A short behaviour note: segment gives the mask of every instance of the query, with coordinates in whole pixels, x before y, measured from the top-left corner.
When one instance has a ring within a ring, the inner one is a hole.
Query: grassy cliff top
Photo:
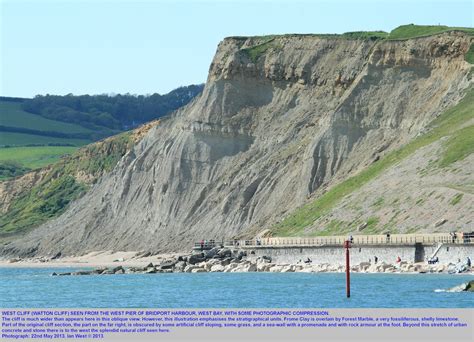
[[[470,35],[474,35],[474,28],[468,27],[453,27],[441,25],[420,25],[410,24],[408,25],[403,25],[396,28],[389,33],[384,31],[362,31],[348,32],[340,34],[298,34],[294,33],[290,34],[254,36],[233,36],[228,38],[240,40],[245,40],[249,38],[256,38],[268,40],[276,38],[293,37],[312,37],[348,39],[392,39],[396,40],[401,39],[406,39],[422,37],[434,35],[446,32],[457,31],[465,32]]]

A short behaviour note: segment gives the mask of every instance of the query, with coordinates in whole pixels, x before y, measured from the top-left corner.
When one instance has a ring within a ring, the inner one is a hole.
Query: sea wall
[[[273,263],[282,264],[294,264],[311,258],[312,264],[320,264],[327,263],[333,265],[345,265],[345,249],[341,246],[304,246],[300,247],[292,246],[263,246],[261,247],[242,247],[247,251],[249,255],[256,258],[264,256],[271,257]],[[438,249],[437,245],[408,244],[406,245],[391,245],[379,244],[381,245],[363,246],[353,246],[350,251],[351,264],[358,264],[362,262],[374,261],[374,257],[377,256],[379,262],[395,263],[398,257],[403,261],[414,263],[427,260]],[[441,263],[445,264],[450,263],[457,263],[458,259],[465,260],[468,256],[474,261],[474,245],[444,244],[438,251],[436,255]]]

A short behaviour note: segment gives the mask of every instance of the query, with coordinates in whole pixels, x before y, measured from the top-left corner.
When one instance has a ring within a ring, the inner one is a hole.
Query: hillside
[[[18,178],[0,183],[0,238],[23,233],[61,214],[68,207],[69,203],[83,196],[101,176],[112,170],[117,163],[148,130],[157,125],[157,121],[142,126],[130,132],[126,132],[86,146],[79,149],[70,155],[63,158],[58,162],[42,169],[36,170]]]
[[[53,95],[37,96],[32,99],[0,97],[0,181],[21,175],[30,170],[37,169],[58,161],[61,157],[74,151],[79,147],[129,129],[134,128],[144,123],[166,115],[189,102],[202,91],[202,85],[193,85],[176,89],[165,95],[155,94],[149,96],[119,95],[112,96],[106,95],[57,96]]]
[[[202,95],[150,130],[109,172],[100,177],[94,186],[59,216],[20,238],[3,245],[1,254],[30,255],[78,254],[96,250],[128,250],[175,251],[187,249],[197,240],[252,236],[265,229],[271,229],[274,235],[307,235],[391,231],[450,231],[455,227],[464,229],[472,223],[472,138],[473,74],[470,59],[474,38],[469,29],[444,29],[434,32],[411,27],[394,39],[366,33],[339,35],[289,35],[258,37],[230,37],[221,42],[212,63]]]

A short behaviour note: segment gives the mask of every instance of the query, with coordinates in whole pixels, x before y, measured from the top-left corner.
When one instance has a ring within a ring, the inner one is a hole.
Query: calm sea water
[[[79,308],[83,307],[104,308],[238,308],[297,308],[301,307],[326,308],[349,308],[353,307],[384,308],[455,308],[474,307],[474,293],[462,292],[453,293],[434,291],[438,289],[447,289],[473,279],[473,275],[419,274],[352,274],[352,295],[350,299],[345,298],[345,274],[263,273],[140,274],[95,276],[69,276],[53,277],[49,275],[53,272],[70,272],[72,269],[20,268],[0,268],[0,308]]]

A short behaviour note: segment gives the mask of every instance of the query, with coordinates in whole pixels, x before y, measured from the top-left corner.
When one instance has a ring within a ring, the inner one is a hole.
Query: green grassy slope
[[[56,134],[83,134],[87,135],[94,132],[79,125],[50,120],[37,115],[26,112],[21,109],[21,102],[13,101],[2,99],[0,102],[0,181],[23,174],[29,170],[43,167],[58,161],[61,156],[71,153],[76,150],[78,146],[83,146],[93,141],[90,139],[84,139],[50,136]],[[31,130],[31,134],[27,133],[13,132],[16,130]],[[51,146],[53,145],[64,145],[62,146]]]
[[[62,156],[69,154],[75,151],[78,147],[68,146],[36,146],[34,147],[22,147],[0,148],[0,162],[13,161],[31,169],[36,169],[55,162]]]
[[[47,119],[37,115],[29,113],[21,109],[21,103],[2,100],[0,100],[0,126],[18,127],[43,131],[54,131],[66,133],[88,133],[92,132],[91,130],[75,124],[68,123]],[[29,143],[25,140],[25,144]]]
[[[82,146],[87,144],[92,141],[85,139],[73,139],[53,137],[38,135],[22,133],[8,132],[0,132],[0,151],[4,146],[12,147],[16,147],[28,145],[48,145],[52,146],[56,145],[71,146]]]
[[[420,37],[433,35],[451,31],[462,31],[471,35],[474,35],[474,28],[460,27],[452,27],[440,25],[417,25],[412,24],[408,25],[403,25],[398,27],[391,31],[388,37],[390,39],[407,39]]]
[[[272,230],[275,236],[295,236],[302,235],[305,228],[313,224],[313,222],[327,212],[346,196],[357,190],[372,180],[386,170],[412,154],[419,149],[447,136],[446,148],[441,158],[440,167],[446,167],[456,161],[464,158],[474,152],[474,125],[462,127],[466,122],[474,119],[474,89],[470,89],[459,104],[446,111],[430,125],[431,129],[428,133],[417,138],[403,147],[390,153],[358,174],[338,184],[315,200],[301,207],[288,216],[279,224],[273,227]],[[319,235],[325,232],[318,232]]]
[[[89,184],[84,183],[81,179],[76,179],[75,175],[79,173],[89,175],[94,182],[102,173],[110,171],[133,144],[132,133],[126,132],[99,142],[84,147],[53,165],[43,180],[37,184],[29,191],[24,191],[11,202],[8,211],[0,215],[0,237],[21,233],[25,232],[63,213],[70,202],[78,198],[89,188]]]

